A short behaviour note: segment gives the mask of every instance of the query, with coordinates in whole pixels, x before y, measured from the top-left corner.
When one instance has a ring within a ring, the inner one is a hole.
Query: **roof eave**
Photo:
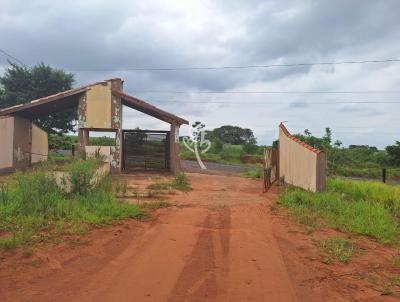
[[[28,103],[21,104],[6,108],[0,110],[0,116],[6,116],[12,114],[17,114],[25,111],[35,107],[51,103],[58,100],[67,98],[84,92],[88,89],[86,86],[85,88],[81,88],[73,89],[63,92],[49,96],[34,100]]]
[[[113,94],[118,97],[125,101],[125,105],[139,111],[171,124],[175,124],[180,125],[185,124],[189,124],[188,121],[175,115],[165,111],[138,98],[129,95],[123,92],[119,91],[113,90]]]

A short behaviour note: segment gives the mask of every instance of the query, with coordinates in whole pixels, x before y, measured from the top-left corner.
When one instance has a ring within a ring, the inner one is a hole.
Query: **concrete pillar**
[[[179,153],[179,126],[174,124],[171,124],[170,130],[169,149],[169,168],[172,173],[175,173],[181,170],[181,167]]]
[[[89,130],[83,128],[79,128],[78,131],[78,138],[79,148],[80,156],[83,152],[87,152],[85,150],[85,147],[89,145]]]
[[[322,152],[320,152],[317,156],[317,162],[316,169],[317,167],[316,176],[316,190],[317,192],[321,192],[325,190],[326,186],[326,166],[327,160],[326,153]]]
[[[113,173],[121,173],[122,171],[122,146],[123,141],[122,134],[122,129],[120,129],[116,131],[116,143],[115,147],[111,147],[111,155],[110,172]]]
[[[123,82],[120,78],[110,79],[111,84],[111,88],[112,90],[121,91],[123,90]]]
[[[116,96],[112,94],[111,101],[112,101],[111,106],[111,123],[112,129],[116,131],[116,146],[111,148],[111,165],[110,169],[111,173],[120,173],[122,170],[123,138],[122,137],[122,103],[121,98]],[[122,81],[119,79],[112,79],[111,82],[113,90],[122,90]]]

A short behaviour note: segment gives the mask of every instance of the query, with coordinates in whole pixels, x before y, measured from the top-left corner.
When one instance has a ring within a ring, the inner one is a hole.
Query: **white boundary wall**
[[[325,153],[310,146],[291,135],[282,123],[279,127],[279,176],[283,178],[286,183],[294,185],[313,192],[322,191],[325,189],[326,175],[326,157]]]

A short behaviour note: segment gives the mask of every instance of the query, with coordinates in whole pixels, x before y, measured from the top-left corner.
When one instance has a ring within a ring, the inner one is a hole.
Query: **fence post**
[[[383,183],[386,183],[386,168],[382,168],[382,179]]]
[[[266,154],[266,149],[264,146],[263,153],[263,160],[262,177],[262,186],[263,192],[264,194],[267,190],[267,186],[266,181],[267,183],[266,175],[265,170],[266,172],[266,163],[267,159]]]

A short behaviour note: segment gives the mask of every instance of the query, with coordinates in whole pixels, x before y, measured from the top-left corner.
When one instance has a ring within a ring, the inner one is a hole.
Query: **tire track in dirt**
[[[252,205],[233,207],[231,217],[232,223],[230,249],[229,256],[229,272],[227,290],[227,301],[268,301],[281,302],[298,301],[279,248],[266,215],[267,208],[263,205],[259,204]]]
[[[183,301],[215,301],[218,296],[223,296],[223,284],[217,284],[224,281],[227,269],[227,262],[222,259],[227,257],[229,250],[230,226],[230,208],[224,208],[222,209],[212,209],[201,226],[203,228],[200,232],[199,236],[188,261],[182,271],[168,300],[172,302]]]

